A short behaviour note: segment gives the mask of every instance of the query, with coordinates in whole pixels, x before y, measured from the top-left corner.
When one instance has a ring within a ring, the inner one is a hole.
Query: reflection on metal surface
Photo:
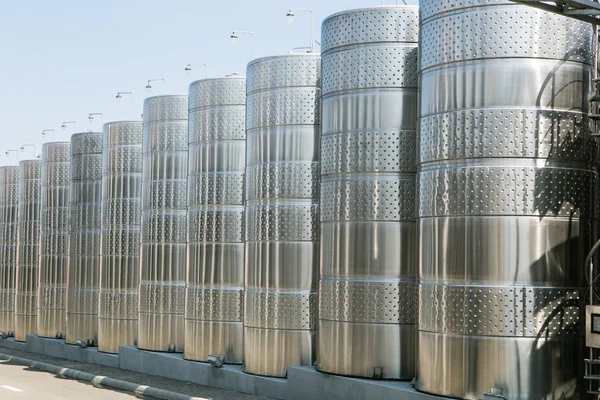
[[[70,192],[70,142],[52,142],[44,144],[42,148],[41,214],[40,256],[37,307],[37,327],[39,336],[52,338],[64,336],[66,321],[66,277],[67,271],[68,211]]]
[[[103,139],[102,172],[102,239],[100,277],[100,289],[98,311],[98,351],[119,353],[119,346],[131,346],[137,344],[138,328],[138,301],[139,279],[142,176],[142,121],[124,121],[104,123]]]
[[[18,208],[18,190],[19,166],[4,166],[0,168],[0,331],[7,333],[14,332],[16,278],[18,226],[17,220]]]
[[[190,84],[189,118],[188,219],[187,223],[188,253],[185,328],[185,358],[200,361],[212,360],[240,364],[243,356],[243,286],[244,264],[244,187],[246,136],[245,125],[246,80],[242,77],[233,76],[228,78],[200,80]]]
[[[420,270],[418,389],[440,395],[480,400],[493,387],[509,399],[578,398],[578,379],[581,375],[583,267],[598,209],[596,172],[591,167],[597,150],[590,137],[587,117],[592,28],[587,24],[500,0],[427,0],[421,2],[421,64],[419,200]]]
[[[15,313],[15,339],[19,341],[25,341],[28,334],[37,334],[37,310],[36,305],[39,268],[40,226],[41,180],[41,160],[26,160],[19,163],[19,193],[18,232]]]
[[[320,93],[321,60],[318,54],[305,54],[263,58],[252,61],[247,68],[247,97],[246,120],[247,127],[246,172],[246,256],[244,334],[244,371],[255,374],[273,376],[286,376],[288,366],[312,366],[315,360],[317,305],[317,289],[319,230],[319,179]]]
[[[96,132],[86,132],[72,135],[71,140],[71,163],[70,172],[71,190],[69,206],[69,231],[68,252],[69,258],[67,278],[67,310],[66,343],[73,344],[80,340],[89,345],[96,345],[98,333],[98,304],[100,261],[100,255],[102,175],[102,133]]]
[[[188,96],[182,95],[148,97],[144,102],[143,123],[143,170],[141,244],[139,305],[138,347],[145,350],[182,352],[184,348],[184,311],[186,256],[186,233],[188,134]]]
[[[317,368],[321,371],[345,375],[390,379],[411,379],[415,376],[417,307],[416,274],[416,203],[415,199],[418,62],[418,6],[386,6],[345,11],[328,17],[323,23],[323,132],[321,144],[321,275],[319,297],[318,359]]]

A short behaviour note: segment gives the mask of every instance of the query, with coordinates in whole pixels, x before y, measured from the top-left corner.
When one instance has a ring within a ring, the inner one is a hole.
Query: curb
[[[89,382],[94,386],[100,388],[111,388],[133,393],[138,397],[148,396],[154,398],[164,400],[206,400],[205,398],[195,397],[152,387],[133,383],[104,376],[98,376],[81,371],[46,363],[8,355],[0,353],[0,360],[8,361],[10,364],[21,365],[58,375],[75,380]]]

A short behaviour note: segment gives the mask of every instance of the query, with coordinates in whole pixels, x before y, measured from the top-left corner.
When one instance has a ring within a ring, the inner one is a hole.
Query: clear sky
[[[234,47],[229,37],[232,30],[255,31],[254,58],[285,53],[296,47],[309,45],[310,22],[309,13],[297,13],[293,25],[287,25],[286,15],[288,8],[309,8],[314,10],[315,38],[320,39],[321,22],[327,16],[338,11],[372,5],[395,4],[395,0],[105,0],[99,1],[77,0],[3,1],[0,20],[0,160],[4,166],[16,163],[16,155],[5,156],[5,150],[18,148],[23,144],[35,143],[40,153],[43,129],[52,128],[56,130],[56,140],[67,140],[70,134],[88,129],[101,130],[100,118],[88,122],[88,113],[103,112],[103,122],[129,119],[130,107],[128,97],[117,103],[115,97],[117,90],[134,92],[133,119],[139,119],[144,98],[164,93],[163,83],[156,82],[151,93],[144,88],[148,79],[166,78],[168,94],[187,94],[189,82],[205,77],[202,68],[197,66],[188,76],[183,69],[187,63],[205,63],[209,65],[209,77],[220,77],[232,72],[245,73],[245,65],[251,58],[251,37],[242,35]],[[66,131],[61,130],[61,122],[73,120],[77,122]],[[28,149],[19,158],[32,158],[33,152]],[[417,4],[417,0],[411,0],[407,4]],[[46,139],[53,140],[51,132]]]

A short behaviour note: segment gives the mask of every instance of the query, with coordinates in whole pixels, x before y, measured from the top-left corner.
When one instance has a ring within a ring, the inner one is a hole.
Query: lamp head
[[[22,145],[20,148],[21,151],[24,151],[25,149],[24,145],[23,147]]]
[[[116,100],[119,101],[122,99],[122,96],[119,92],[116,96]]]
[[[232,32],[232,33],[230,37],[233,45],[235,45],[237,42],[238,37],[235,32]]]
[[[192,69],[190,64],[188,64],[187,66],[186,64],[185,71],[191,71]]]
[[[286,15],[288,24],[292,24],[294,21],[294,14],[292,10],[290,9]]]
[[[94,119],[93,115],[88,115],[88,119],[90,123],[94,120]]]
[[[149,82],[145,87],[148,92],[150,92],[152,88],[152,87]]]
[[[67,125],[63,123],[61,126],[62,130],[66,130],[67,126]]]

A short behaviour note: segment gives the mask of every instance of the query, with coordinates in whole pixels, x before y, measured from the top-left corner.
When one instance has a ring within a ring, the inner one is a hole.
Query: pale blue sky
[[[30,1],[2,1],[0,23],[0,153],[3,166],[17,162],[13,155],[7,160],[3,152],[26,143],[35,143],[39,154],[42,141],[41,130],[48,128],[56,129],[56,140],[66,140],[73,133],[88,129],[101,130],[100,119],[88,123],[88,113],[102,112],[104,122],[129,118],[129,98],[115,102],[116,91],[132,91],[134,95],[134,118],[139,119],[144,98],[164,93],[162,83],[157,82],[150,94],[145,90],[146,80],[153,78],[166,78],[168,94],[186,94],[190,82],[204,77],[202,68],[198,67],[187,77],[183,69],[187,63],[209,63],[209,77],[218,77],[236,71],[244,75],[246,63],[251,59],[251,38],[242,35],[234,47],[229,38],[232,30],[255,31],[255,58],[289,52],[293,47],[309,45],[309,14],[297,13],[294,24],[288,26],[285,15],[289,8],[310,8],[314,10],[315,36],[319,40],[321,23],[326,16],[341,10],[383,4],[382,0],[173,0],[54,0],[34,0]],[[64,133],[60,128],[61,122],[74,119],[77,123]],[[30,150],[20,158],[31,158]],[[386,4],[395,4],[395,0],[385,0]]]

